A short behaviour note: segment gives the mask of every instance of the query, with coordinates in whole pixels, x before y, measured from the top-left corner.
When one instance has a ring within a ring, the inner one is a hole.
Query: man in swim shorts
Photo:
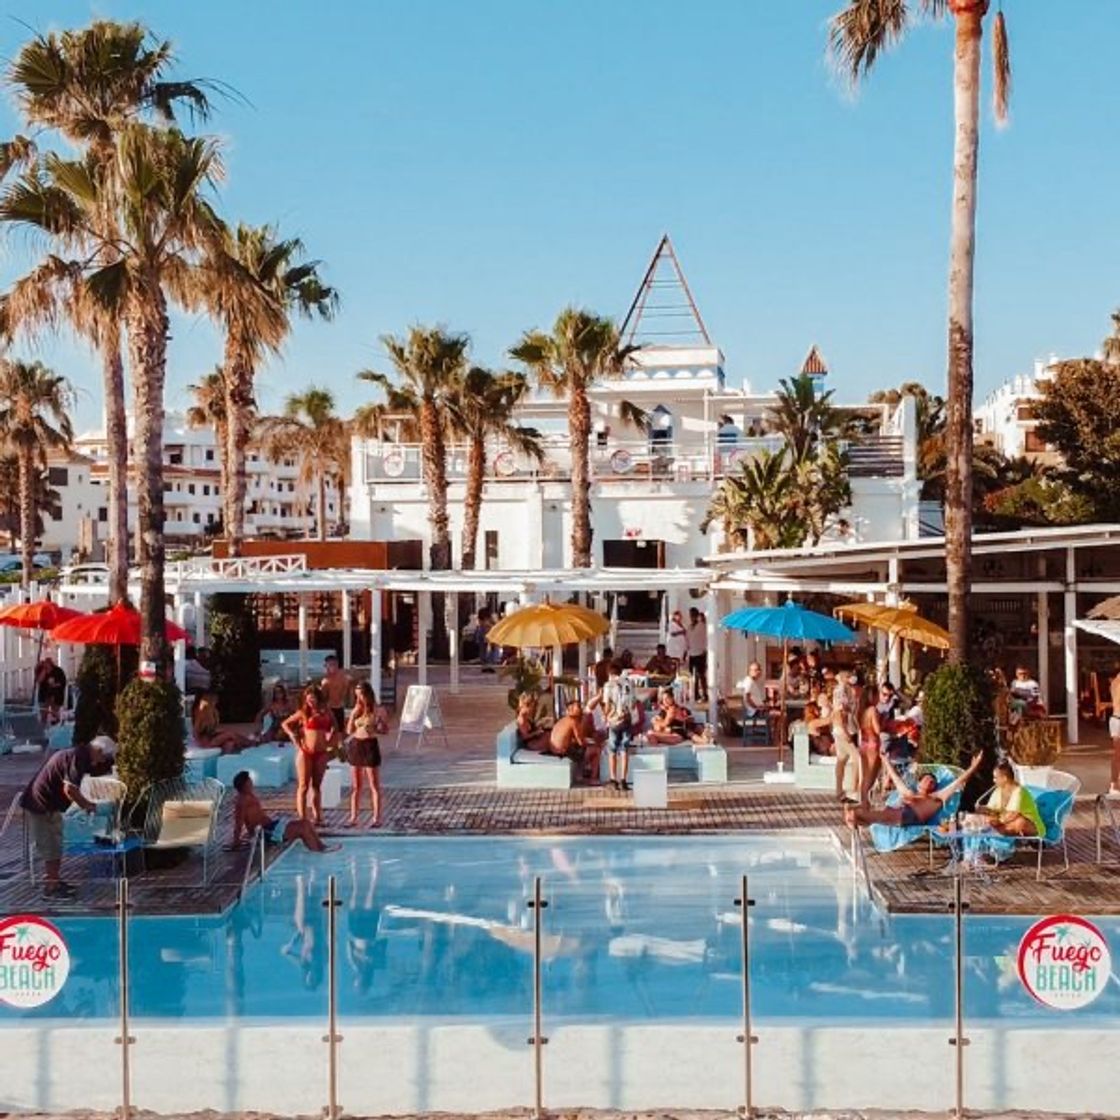
[[[900,804],[876,810],[864,803],[845,809],[845,821],[850,826],[880,823],[895,827],[907,827],[926,824],[935,818],[952,796],[963,787],[978,769],[982,761],[982,753],[975,754],[969,768],[947,785],[937,789],[937,779],[931,774],[924,774],[919,778],[916,789],[911,789],[897,772],[885,750],[881,755],[885,773],[889,776],[899,794]]]
[[[235,802],[234,836],[230,849],[242,847],[242,833],[251,838],[255,829],[261,828],[269,842],[280,845],[298,840],[311,851],[321,853],[340,850],[340,845],[326,845],[322,840],[309,820],[299,818],[269,817],[264,811],[255,791],[250,773],[242,769],[234,778],[233,784],[237,794]]]

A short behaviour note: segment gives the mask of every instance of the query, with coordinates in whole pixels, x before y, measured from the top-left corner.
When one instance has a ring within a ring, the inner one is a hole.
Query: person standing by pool
[[[860,753],[855,738],[859,731],[855,710],[856,704],[856,694],[847,672],[843,671],[837,675],[837,683],[832,694],[832,735],[836,759],[835,770],[837,799],[841,802],[847,801],[846,776],[848,765],[853,766],[856,771],[854,787],[862,792],[860,777]]]
[[[343,733],[346,727],[345,710],[350,701],[353,685],[350,675],[340,669],[338,659],[333,653],[324,658],[325,674],[320,684],[325,696],[326,703],[335,721],[339,734]]]
[[[1120,663],[1118,665],[1110,683],[1111,714],[1109,720],[1109,731],[1112,742],[1112,754],[1110,778],[1110,785],[1108,793],[1109,798],[1120,799]]]
[[[327,768],[329,753],[340,734],[333,716],[327,708],[322,690],[317,685],[310,685],[305,690],[300,708],[284,722],[283,729],[298,749],[296,760],[297,778],[296,813],[302,820],[307,814],[307,799],[310,792],[312,807],[312,822],[317,825],[322,824],[322,805],[321,784]]]
[[[694,607],[689,610],[690,621],[687,628],[688,662],[693,682],[693,693],[697,702],[706,702],[708,698],[707,669],[708,662],[707,639],[707,620],[702,612]]]
[[[61,864],[63,843],[63,826],[62,815],[72,804],[91,814],[95,812],[95,806],[80,790],[84,776],[108,773],[115,753],[110,740],[100,738],[95,742],[79,744],[50,755],[24,790],[18,801],[27,818],[32,857],[43,864],[46,894],[71,898],[75,889],[61,879]]]
[[[669,657],[675,660],[679,669],[687,665],[688,653],[688,633],[683,620],[682,612],[678,609],[673,611],[668,624],[666,638],[666,651]]]
[[[36,697],[45,723],[52,724],[59,722],[61,708],[64,706],[67,683],[66,673],[49,656],[45,656],[36,668],[35,677]]]
[[[369,682],[363,681],[357,684],[354,707],[348,719],[346,749],[347,758],[352,770],[349,827],[357,827],[363,786],[369,786],[372,814],[371,827],[379,827],[381,822],[381,799],[380,768],[382,760],[378,736],[389,731],[389,718],[387,710],[379,704]]]
[[[608,752],[609,780],[613,788],[628,791],[631,787],[627,779],[628,767],[628,751],[631,740],[633,723],[632,698],[620,675],[621,669],[617,662],[611,665],[610,674],[602,692],[602,705],[608,728]]]

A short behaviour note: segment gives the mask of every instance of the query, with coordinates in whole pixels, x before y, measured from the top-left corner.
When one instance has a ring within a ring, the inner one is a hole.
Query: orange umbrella
[[[31,603],[12,604],[0,611],[0,625],[29,630],[53,631],[58,625],[72,619],[83,617],[81,612],[61,606],[48,599]]]
[[[123,603],[119,603],[107,611],[79,616],[61,624],[51,633],[55,641],[86,645],[93,644],[117,646],[140,644],[141,616],[136,609]],[[165,637],[168,642],[191,641],[190,633],[172,622],[165,620]]]

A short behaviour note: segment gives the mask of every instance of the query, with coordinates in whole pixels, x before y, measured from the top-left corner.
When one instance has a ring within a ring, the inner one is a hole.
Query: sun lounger
[[[143,852],[200,847],[203,853],[202,886],[208,882],[211,850],[215,843],[218,813],[225,787],[216,779],[206,778],[199,781],[176,779],[155,783],[147,792],[147,810],[142,831]]]
[[[924,824],[903,827],[880,824],[873,824],[868,828],[872,844],[876,851],[883,852],[895,851],[907,846],[924,837],[930,838],[930,842],[936,839],[936,830],[942,821],[952,818],[958,810],[960,799],[960,791],[950,797],[941,811],[930,821]],[[902,776],[915,789],[918,779],[928,773],[935,775],[939,789],[951,782],[962,773],[960,768],[946,765],[934,764],[921,764],[910,767]],[[901,795],[893,788],[885,803],[892,808],[901,802]]]

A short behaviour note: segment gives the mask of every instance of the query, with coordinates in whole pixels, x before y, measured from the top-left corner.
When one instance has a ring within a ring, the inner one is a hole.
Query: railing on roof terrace
[[[610,482],[652,478],[682,482],[710,481],[734,472],[740,464],[766,451],[777,452],[785,445],[782,437],[775,435],[722,439],[715,433],[705,438],[645,438],[626,440],[593,438],[590,453],[591,476],[595,481]],[[496,448],[487,458],[486,479],[491,482],[566,479],[571,475],[571,449],[567,436],[553,436],[543,439],[544,455],[542,462],[509,447]],[[415,483],[422,480],[422,452],[419,444],[387,443],[368,448],[363,459],[363,483]],[[905,472],[903,439],[898,435],[872,435],[847,445],[851,477],[901,477]],[[467,449],[454,447],[448,452],[447,475],[451,483],[467,479]]]
[[[300,554],[284,555],[215,559],[208,557],[195,557],[168,565],[168,578],[173,579],[182,579],[201,576],[232,578],[251,578],[258,575],[272,575],[306,571],[306,557]]]

